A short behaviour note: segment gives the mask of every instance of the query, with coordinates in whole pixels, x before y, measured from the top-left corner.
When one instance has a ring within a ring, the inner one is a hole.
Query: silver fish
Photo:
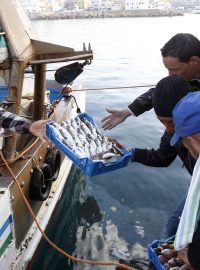
[[[96,149],[97,147],[94,141],[88,138],[87,137],[87,142],[88,142],[90,146],[92,146],[95,152],[96,152]]]
[[[86,156],[85,152],[81,149],[76,147],[75,147],[71,149],[73,152],[81,158],[85,158]]]
[[[81,145],[83,145],[88,144],[88,143],[86,139],[87,138],[84,138],[78,135],[79,141],[80,139]]]
[[[82,139],[86,139],[86,134],[80,129],[82,128],[78,128],[77,131],[77,135],[80,137],[78,138],[82,137]]]
[[[84,150],[86,154],[87,155],[85,156],[90,158],[91,154],[90,156],[89,145],[89,144],[85,144],[84,146]]]
[[[57,128],[56,129],[53,122],[52,127],[53,131],[58,139],[62,139],[62,135],[61,134]]]
[[[74,141],[70,133],[65,129],[61,126],[57,129],[59,130],[61,134],[64,138],[66,140],[71,144],[73,145],[74,143]]]
[[[104,163],[116,162],[121,155],[119,154],[118,154],[111,152],[100,152],[102,153],[97,153],[91,157],[94,160],[98,160]]]
[[[97,129],[93,126],[95,125],[92,125],[84,116],[82,120],[87,127],[88,127],[92,134],[93,134],[94,138],[97,138],[97,134],[98,136],[97,131]]]
[[[81,122],[80,118],[78,117],[77,117],[73,120],[75,120],[78,126],[80,126]]]
[[[71,125],[76,131],[79,127],[76,121],[74,120],[76,119],[71,119]]]
[[[82,122],[81,122],[80,126],[82,130],[86,135],[91,134],[91,132],[89,128]]]
[[[96,152],[93,146],[91,145],[89,145],[89,148],[90,156],[96,155]]]
[[[98,135],[103,139],[107,137],[98,129],[96,129],[97,136]]]
[[[67,146],[67,147],[71,149],[73,146],[74,145],[70,143],[65,139],[57,128],[56,129],[54,124],[53,123],[52,127],[54,131],[54,132],[56,135],[57,139]]]
[[[94,139],[94,141],[97,147],[96,149],[96,153],[101,153],[103,150],[101,142],[97,139]]]
[[[87,134],[86,138],[94,141],[95,138],[93,134],[91,133],[92,134]]]
[[[75,129],[68,123],[66,122],[62,122],[63,125],[66,129],[71,135],[74,140],[77,139],[77,133]],[[79,142],[80,144],[80,141],[78,138]]]
[[[108,141],[106,145],[107,151],[111,150],[113,147],[112,148],[112,143]]]
[[[92,131],[94,127],[87,119],[88,118],[83,117],[82,120],[82,121],[90,130],[91,131]]]

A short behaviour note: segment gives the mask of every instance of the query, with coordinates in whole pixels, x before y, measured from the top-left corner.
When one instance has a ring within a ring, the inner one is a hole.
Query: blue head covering
[[[175,126],[175,132],[170,142],[171,145],[175,145],[180,138],[183,138],[200,132],[200,93],[199,91],[197,92],[192,92],[188,94],[178,102],[174,109],[172,113],[173,117],[173,121]]]

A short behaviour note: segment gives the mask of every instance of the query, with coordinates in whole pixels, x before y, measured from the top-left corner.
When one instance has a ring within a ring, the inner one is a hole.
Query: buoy
[[[55,148],[51,148],[48,152],[46,156],[45,161],[50,167],[52,172],[52,181],[55,181],[57,178],[59,174],[61,163],[61,153],[59,149]]]
[[[44,201],[45,200],[48,198],[51,188],[52,182],[52,171],[49,164],[44,164],[40,167],[42,168],[34,168],[33,173],[31,177],[30,186],[30,198],[34,200]]]

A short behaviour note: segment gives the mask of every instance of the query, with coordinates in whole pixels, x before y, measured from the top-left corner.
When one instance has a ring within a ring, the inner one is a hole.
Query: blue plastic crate
[[[46,132],[47,136],[61,151],[73,161],[75,165],[79,167],[85,174],[89,176],[93,176],[101,174],[110,172],[127,166],[130,160],[131,156],[130,152],[126,149],[127,148],[121,149],[124,154],[120,157],[119,157],[117,161],[104,164],[103,162],[99,161],[95,161],[88,158],[80,158],[65,145],[61,142],[59,141],[55,135],[52,126],[51,128],[52,123],[48,123],[47,125]],[[84,117],[97,128],[93,120],[89,115],[85,113],[82,113],[77,116],[81,119]]]
[[[149,260],[151,261],[158,270],[167,270],[164,266],[160,261],[157,254],[156,253],[154,249],[155,248],[159,246],[161,244],[169,241],[173,241],[175,238],[175,236],[170,237],[169,239],[161,241],[162,240],[155,240],[150,244],[147,246]]]

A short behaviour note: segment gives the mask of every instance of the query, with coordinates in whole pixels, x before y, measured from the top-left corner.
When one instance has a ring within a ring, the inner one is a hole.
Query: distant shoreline
[[[39,19],[46,20],[69,19],[83,19],[104,18],[113,18],[134,17],[154,17],[175,16],[183,16],[184,14],[178,11],[170,10],[149,9],[145,9],[141,10],[135,10],[123,11],[119,10],[115,11],[80,11],[70,11],[64,12],[57,14],[48,14],[40,16],[40,15],[29,14],[30,18],[33,20],[41,20]]]

